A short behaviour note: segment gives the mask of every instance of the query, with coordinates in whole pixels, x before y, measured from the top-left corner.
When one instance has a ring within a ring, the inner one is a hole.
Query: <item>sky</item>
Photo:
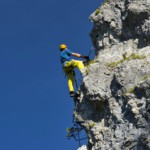
[[[0,3],[0,150],[76,150],[79,144],[72,139],[68,140],[66,137],[66,128],[73,126],[72,119],[74,105],[73,101],[69,96],[67,81],[62,71],[59,55],[60,53],[58,46],[62,43],[66,43],[71,50],[80,54],[87,55],[92,47],[92,43],[89,34],[94,24],[88,19],[89,15],[95,11],[99,7],[103,0],[52,0],[1,0]],[[86,144],[86,140],[81,143]],[[91,58],[94,53],[92,50]]]

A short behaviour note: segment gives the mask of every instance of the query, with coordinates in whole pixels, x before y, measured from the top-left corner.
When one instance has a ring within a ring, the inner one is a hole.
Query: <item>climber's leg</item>
[[[74,83],[74,76],[73,72],[72,72],[67,75],[68,81],[68,85],[70,93],[72,91],[74,91],[74,85],[73,87]]]
[[[68,85],[69,91],[74,91],[74,85],[73,87],[74,83],[74,75],[73,68],[69,67],[64,67],[64,71],[67,76],[68,80]]]
[[[80,71],[84,68],[84,65],[82,61],[76,60],[72,60],[72,65],[73,67],[77,67]]]

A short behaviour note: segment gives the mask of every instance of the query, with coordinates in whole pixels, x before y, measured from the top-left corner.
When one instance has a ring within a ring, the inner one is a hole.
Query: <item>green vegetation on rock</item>
[[[109,0],[105,0],[102,4],[100,8],[96,9],[96,10],[94,14],[96,16],[100,13],[101,7],[105,5],[105,4],[109,2]]]
[[[96,63],[96,61],[95,60],[91,60],[85,65],[86,69],[86,75],[88,75],[90,71],[89,65],[90,66],[92,64]]]
[[[111,68],[115,68],[116,67],[120,64],[126,61],[129,61],[135,59],[143,59],[147,57],[144,55],[139,55],[134,53],[132,54],[128,57],[126,57],[126,54],[123,54],[122,57],[124,58],[116,62],[111,62],[107,63],[107,66]]]
[[[138,84],[143,81],[148,79],[149,77],[150,79],[150,75],[145,75],[147,76],[143,76],[141,79],[140,78],[135,86],[134,84],[133,87],[131,87],[127,93],[133,93],[137,84]]]
[[[95,13],[93,14],[96,16],[100,13],[100,9],[96,9]]]
[[[94,121],[93,123],[90,123],[89,126],[91,128],[93,128],[95,125]]]
[[[144,76],[143,79],[144,80],[148,79],[149,77],[150,79],[150,75],[146,75],[148,76]]]
[[[132,86],[128,92],[129,93],[133,93],[135,89],[135,86],[133,86],[133,88]]]

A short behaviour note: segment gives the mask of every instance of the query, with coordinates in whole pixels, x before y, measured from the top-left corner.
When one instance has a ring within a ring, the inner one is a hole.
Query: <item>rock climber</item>
[[[87,56],[82,56],[81,54],[75,53],[68,49],[66,44],[62,44],[59,46],[60,52],[61,50],[60,56],[61,64],[62,62],[63,69],[68,79],[68,84],[70,95],[70,97],[79,97],[79,94],[74,91],[74,85],[73,87],[75,78],[74,75],[74,68],[76,68],[77,67],[81,73],[82,75],[82,70],[84,67],[83,61],[75,60],[71,58],[71,56],[78,57],[78,58],[82,58],[89,59],[89,57]]]

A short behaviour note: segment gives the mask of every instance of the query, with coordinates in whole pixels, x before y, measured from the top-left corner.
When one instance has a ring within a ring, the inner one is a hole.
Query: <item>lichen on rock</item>
[[[78,104],[74,113],[76,118],[85,129],[88,136],[87,150],[150,150],[150,0],[110,0],[105,3],[95,12],[90,17],[90,18],[94,24],[93,28],[90,34],[95,50],[96,57],[95,58],[94,63],[88,66],[88,73],[83,78],[83,82],[81,86],[81,92],[80,103]]]

